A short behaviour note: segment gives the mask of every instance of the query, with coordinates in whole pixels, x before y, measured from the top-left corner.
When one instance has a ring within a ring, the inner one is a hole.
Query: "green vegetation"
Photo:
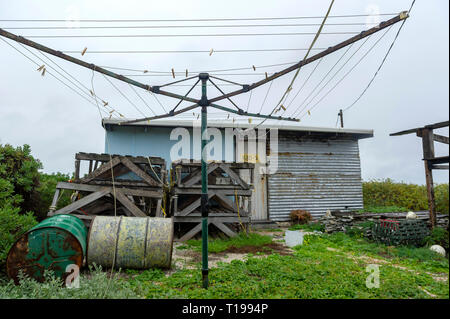
[[[366,235],[366,232],[370,230],[373,226],[374,224],[375,223],[371,221],[367,221],[365,222],[360,223],[356,226],[354,226],[347,229],[345,233],[351,237],[362,238]]]
[[[117,272],[110,280],[108,273],[102,271],[101,267],[90,269],[89,275],[80,275],[79,288],[68,289],[62,285],[61,280],[57,278],[50,272],[45,273],[46,279],[44,283],[39,283],[32,279],[22,276],[20,281],[20,285],[16,286],[12,281],[0,283],[0,299],[20,299],[22,298],[45,299],[110,299],[139,298],[135,291],[133,291],[128,283],[124,281],[119,281]]]
[[[446,184],[441,184],[435,185],[434,190],[435,192],[436,210],[438,212],[449,214],[449,185],[448,183]]]
[[[427,246],[438,245],[444,247],[448,252],[449,248],[449,234],[448,230],[445,229],[440,227],[435,227],[429,236],[425,238],[425,243]]]
[[[364,209],[357,211],[361,213],[367,213],[365,212],[372,213],[382,213],[401,212],[405,212],[409,211],[406,207],[390,206],[366,206],[368,207],[364,207]]]
[[[39,184],[39,174],[38,169],[42,169],[42,165],[40,161],[33,158],[30,147],[27,145],[15,148],[8,144],[4,145],[4,146],[0,144],[0,180],[3,185],[3,189],[6,187],[10,193],[9,195],[13,197],[12,202],[13,206],[19,208],[21,213],[33,211],[36,206],[36,202],[39,201],[39,195],[37,191]]]
[[[56,188],[57,182],[65,182],[69,181],[71,177],[67,174],[57,173],[48,174],[44,173],[40,173],[38,193],[40,194],[40,208],[39,210],[45,217],[47,213],[50,206],[51,205]],[[67,206],[70,202],[70,198],[71,192],[66,190],[62,190],[58,202],[57,209]]]
[[[58,181],[67,181],[70,176],[62,174],[44,174],[37,171],[43,167],[41,162],[32,156],[30,147],[26,145],[14,148],[13,146],[7,144],[3,146],[0,143],[0,266],[4,263],[8,252],[12,244],[25,232],[46,217]],[[59,207],[65,206],[69,203],[70,197],[69,193],[62,193],[59,203]]]
[[[325,229],[324,230],[324,225],[318,222],[309,222],[311,223],[301,225],[299,224],[294,225],[289,228],[289,230],[301,230],[310,232],[317,231],[323,232]]]
[[[2,182],[0,179],[0,267],[6,261],[7,253],[12,245],[20,236],[22,234],[37,224],[37,222],[31,212],[24,214],[19,214],[20,208],[13,206],[14,196],[9,197],[11,193],[11,189],[10,185],[6,186],[10,189],[5,190],[2,186]]]
[[[222,252],[228,250],[232,248],[239,248],[251,246],[254,247],[258,247],[266,245],[272,242],[272,236],[266,236],[255,233],[244,234],[242,231],[239,235],[233,238],[219,239],[210,239],[208,242],[208,251],[211,253],[217,253]],[[201,240],[188,240],[186,248],[192,248],[196,251],[201,251]]]
[[[49,276],[46,282],[41,284],[29,279],[23,279],[19,287],[9,282],[0,283],[0,298],[187,298],[299,298],[303,299],[326,298],[449,298],[448,281],[449,266],[447,259],[425,248],[403,247],[390,247],[373,243],[341,233],[331,235],[306,235],[303,246],[298,246],[288,255],[275,254],[256,256],[249,255],[241,260],[234,260],[228,263],[220,262],[210,269],[210,287],[206,290],[201,287],[201,266],[198,261],[192,265],[196,268],[172,269],[168,274],[158,268],[144,271],[132,270],[125,270],[123,274],[116,274],[110,281],[108,273],[95,268],[80,277],[80,289],[63,289],[60,281]],[[380,272],[380,288],[366,288],[366,281],[368,274],[366,267],[370,264],[378,264]],[[228,246],[230,240],[215,239],[215,243],[223,242],[222,247]],[[188,245],[184,248],[197,250],[197,245]],[[249,238],[260,238],[255,242],[260,242],[261,238],[250,233]]]
[[[34,160],[30,154],[30,150],[28,146],[20,147],[16,149],[9,145],[4,146],[0,145],[0,265],[4,264],[8,252],[12,244],[19,238],[21,234],[27,231],[37,223],[32,212],[28,211],[30,205],[25,201],[29,201],[36,197],[35,190],[38,184],[38,174],[37,170],[40,166],[39,162]]]
[[[439,244],[448,249],[448,232],[444,229],[436,228],[426,240],[426,247],[392,247],[370,242],[362,236],[371,223],[363,223],[342,233],[305,236],[303,245],[290,250],[272,241],[272,236],[263,235],[253,232],[226,239],[209,239],[209,252],[219,258],[229,252],[239,251],[247,257],[229,263],[219,262],[210,270],[210,287],[207,291],[201,287],[201,276],[199,259],[194,257],[187,266],[196,268],[175,268],[168,272],[157,269],[144,271],[128,270],[111,278],[109,273],[97,268],[82,272],[79,289],[65,289],[60,280],[48,273],[43,284],[28,278],[22,278],[20,286],[15,286],[11,281],[0,278],[0,298],[227,298],[449,298],[448,279],[449,268],[448,259],[429,250],[428,246]],[[2,268],[9,248],[17,238],[45,217],[51,202],[57,182],[69,180],[70,175],[38,173],[43,164],[32,157],[29,145],[15,148],[9,145],[0,146],[0,264]],[[388,179],[363,183],[365,211],[382,212],[417,210],[427,210],[426,186],[398,183]],[[442,184],[435,187],[437,210],[443,213],[449,213],[448,184]],[[366,288],[367,264],[377,264],[380,268],[380,287],[375,289]],[[201,249],[201,240],[191,240],[177,249],[192,250],[186,255],[198,256]],[[290,230],[323,231],[323,224],[311,222],[306,224],[292,226]],[[70,199],[70,192],[60,194],[59,207],[66,205]],[[278,229],[272,229],[267,232],[283,232]]]
[[[374,180],[363,183],[363,196],[365,211],[370,211],[374,208],[378,210],[384,210],[380,207],[387,207],[396,208],[395,211],[402,211],[411,210],[416,211],[428,209],[426,186],[422,185],[409,184],[405,183],[397,183],[390,179],[386,179],[384,180]],[[437,212],[449,214],[449,183],[443,184],[435,185],[435,193]],[[386,212],[384,211],[372,211],[375,212]]]
[[[382,247],[341,233],[335,235],[305,236],[305,245],[296,247],[292,255],[283,255],[273,254],[266,257],[249,257],[244,260],[234,260],[230,263],[219,263],[217,267],[210,270],[210,286],[208,290],[201,288],[200,263],[196,270],[188,269],[179,270],[166,277],[163,272],[152,270],[135,273],[129,279],[125,279],[139,294],[149,298],[429,298],[433,295],[439,298],[449,298],[448,281],[436,281],[427,271],[438,271],[448,275],[448,260],[426,249],[421,249],[404,247],[398,248]],[[366,265],[376,262],[374,256],[386,262],[380,263],[380,288],[368,289],[365,284],[367,276]]]

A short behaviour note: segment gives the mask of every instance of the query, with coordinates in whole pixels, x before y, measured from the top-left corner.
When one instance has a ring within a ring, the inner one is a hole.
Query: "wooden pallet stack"
[[[76,153],[75,158],[75,176],[72,182],[61,182],[57,184],[52,204],[49,211],[48,216],[60,214],[72,214],[88,222],[96,215],[121,215],[142,217],[149,216],[162,216],[161,204],[164,194],[164,184],[166,180],[166,165],[164,159],[157,157],[137,157],[105,154],[83,153]],[[63,191],[72,191],[72,203],[57,210],[58,200]],[[79,176],[82,162],[88,166],[87,174],[83,177]]]
[[[254,164],[246,163],[209,162],[207,171],[208,181],[209,215],[208,222],[216,227],[222,232],[231,237],[235,236],[236,232],[230,228],[230,224],[238,224],[246,226],[250,221],[249,211],[251,211],[251,198],[253,186],[245,182],[241,176],[240,171],[245,170],[252,182],[253,176]],[[193,160],[179,160],[172,163],[171,177],[173,184],[171,191],[171,212],[174,218],[175,223],[190,223],[196,226],[180,236],[179,241],[185,241],[191,238],[201,231],[201,162]]]

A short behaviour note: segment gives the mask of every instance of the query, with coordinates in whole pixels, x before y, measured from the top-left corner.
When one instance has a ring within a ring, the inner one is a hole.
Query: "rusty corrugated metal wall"
[[[305,136],[283,134],[279,136],[278,151],[278,172],[268,176],[268,194],[269,218],[274,221],[288,221],[291,210],[298,209],[308,210],[316,218],[324,214],[327,209],[335,209],[346,210],[363,208],[362,186],[358,140],[341,137],[325,138],[316,138]]]

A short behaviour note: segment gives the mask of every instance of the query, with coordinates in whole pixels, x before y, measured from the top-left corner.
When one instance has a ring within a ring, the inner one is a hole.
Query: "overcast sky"
[[[360,141],[362,175],[365,180],[385,178],[421,184],[425,182],[420,139],[413,135],[389,138],[389,133],[442,121],[449,120],[449,38],[448,0],[417,0],[412,12],[381,71],[362,99],[344,114],[345,128],[374,129],[374,138]],[[75,28],[62,30],[8,29],[13,33],[23,35],[118,35],[276,33],[316,33],[318,26],[262,27],[212,27],[213,25],[266,24],[319,24],[321,19],[249,21],[175,22],[116,22],[108,23],[68,22],[64,20],[109,19],[189,19],[323,16],[329,5],[329,0],[303,1],[298,0],[218,1],[209,0],[123,1],[16,1],[0,1],[0,28],[68,26]],[[0,40],[0,143],[16,145],[30,144],[34,155],[43,162],[45,172],[73,172],[73,155],[78,152],[104,152],[104,134],[98,109],[49,75],[42,76],[36,69],[44,63],[17,44],[7,40],[39,64],[35,64]],[[77,57],[101,66],[146,70],[151,72],[117,71],[123,74],[135,74],[135,79],[155,86],[172,81],[170,71],[188,72],[243,68],[248,70],[214,72],[228,79],[242,83],[252,83],[264,77],[264,72],[273,73],[283,66],[263,68],[268,65],[296,62],[303,58],[306,51],[223,53],[160,53],[96,54],[89,51],[143,51],[267,49],[308,48],[314,35],[291,35],[287,36],[88,38],[36,38],[32,40],[61,51],[81,51],[87,46],[86,54],[72,53]],[[292,92],[285,104],[289,105],[285,115],[291,115],[305,105],[301,126],[335,127],[338,110],[351,104],[366,86],[381,62],[400,25],[393,26],[356,67],[332,91],[328,92],[378,40],[384,31],[375,34],[357,51],[362,42],[354,44],[322,83],[326,84],[333,74],[342,68],[323,90],[312,91],[344,53],[345,49],[328,56],[322,60],[295,100],[290,102],[317,64],[307,66],[301,70]],[[153,114],[148,107],[159,115],[164,110],[151,95],[138,89],[147,106],[126,83],[112,81],[138,108],[138,112],[100,73],[93,77],[90,71],[52,56],[54,61],[90,89],[128,119]],[[330,15],[349,15],[373,13],[397,13],[410,8],[411,0],[336,1]],[[375,21],[365,17],[337,18],[328,19],[329,24],[358,23],[354,25],[329,25],[325,27],[311,54],[349,38],[353,34],[326,34],[334,32],[359,32],[368,27],[364,24]],[[293,76],[289,75],[274,82],[261,113],[268,113],[274,108]],[[248,94],[234,99],[243,109],[259,112],[268,89],[267,85],[254,91],[250,100]],[[104,26],[209,25],[209,28],[80,29],[76,27]],[[448,171],[435,171],[435,182],[448,182]],[[177,101],[164,97],[158,97],[165,109],[172,109]],[[3,21],[15,19],[62,20],[62,22],[19,22]],[[448,145],[436,144],[436,155],[448,155]],[[183,94],[190,88],[178,85],[171,91]],[[212,96],[219,93],[213,88],[207,88]],[[448,128],[436,132],[448,136]],[[235,88],[223,85],[222,90],[228,91]],[[63,78],[47,66],[47,71]],[[199,88],[191,96],[199,98]],[[227,116],[223,114],[212,114],[217,117]],[[390,16],[379,16],[381,21]],[[31,51],[43,59],[37,51]]]

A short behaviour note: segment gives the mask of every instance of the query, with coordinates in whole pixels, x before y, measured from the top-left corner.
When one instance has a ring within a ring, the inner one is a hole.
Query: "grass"
[[[127,281],[139,294],[149,298],[296,298],[429,298],[433,296],[440,298],[449,298],[448,281],[437,281],[425,271],[410,271],[398,268],[396,263],[380,264],[380,287],[371,289],[366,287],[368,261],[356,256],[370,254],[377,255],[380,259],[384,249],[377,250],[376,246],[363,240],[352,238],[344,234],[335,235],[305,236],[305,245],[296,247],[292,255],[284,256],[273,254],[263,258],[250,257],[245,260],[235,260],[229,263],[219,263],[217,267],[210,270],[210,286],[208,290],[201,289],[201,280],[200,263],[196,270],[188,269],[180,270],[167,277],[161,272],[145,271]],[[421,249],[403,247],[396,249],[385,247],[393,257],[388,261],[402,262],[407,265],[428,262],[418,268],[424,270],[438,270],[448,274],[448,260],[435,254],[430,254]]]
[[[363,238],[353,237],[343,233],[336,233],[331,235],[324,234],[320,238],[319,242],[323,245],[345,251],[357,256],[365,255],[370,257],[387,259],[391,263],[393,263],[420,271],[428,272],[449,273],[449,266],[448,259],[431,251],[426,247],[388,246],[371,242]]]
[[[211,253],[218,253],[223,252],[232,248],[240,248],[248,246],[257,247],[263,246],[272,243],[272,237],[267,235],[262,235],[255,233],[249,233],[248,235],[244,233],[241,233],[237,236],[232,238],[220,239],[210,239],[208,242],[208,251]],[[183,249],[191,248],[197,251],[201,251],[201,240],[188,240],[186,245],[180,247]]]
[[[206,290],[201,287],[201,264],[197,262],[193,264],[196,269],[174,269],[169,273],[156,269],[143,271],[125,270],[124,274],[111,281],[111,287],[105,272],[92,272],[89,280],[86,276],[82,277],[80,290],[57,287],[53,284],[42,284],[26,282],[22,287],[9,284],[0,284],[0,298],[100,298],[104,295],[110,298],[218,298],[222,299],[235,298],[299,298],[303,299],[322,298],[378,298],[449,298],[448,280],[435,280],[435,276],[448,277],[449,269],[448,259],[430,251],[426,248],[404,247],[391,247],[370,242],[363,238],[353,237],[343,233],[326,234],[305,236],[303,245],[294,248],[291,255],[272,254],[257,256],[249,254],[243,260],[234,260],[228,263],[220,262],[209,273],[210,287]],[[272,241],[272,237],[251,233],[247,237],[243,234],[233,239],[216,239],[210,241],[210,252],[222,252],[232,247],[242,247],[250,245],[264,245]],[[380,287],[371,289],[366,287],[366,279],[369,274],[366,270],[367,265],[377,263],[380,270]],[[191,240],[183,248],[195,251],[200,251],[200,240]]]

